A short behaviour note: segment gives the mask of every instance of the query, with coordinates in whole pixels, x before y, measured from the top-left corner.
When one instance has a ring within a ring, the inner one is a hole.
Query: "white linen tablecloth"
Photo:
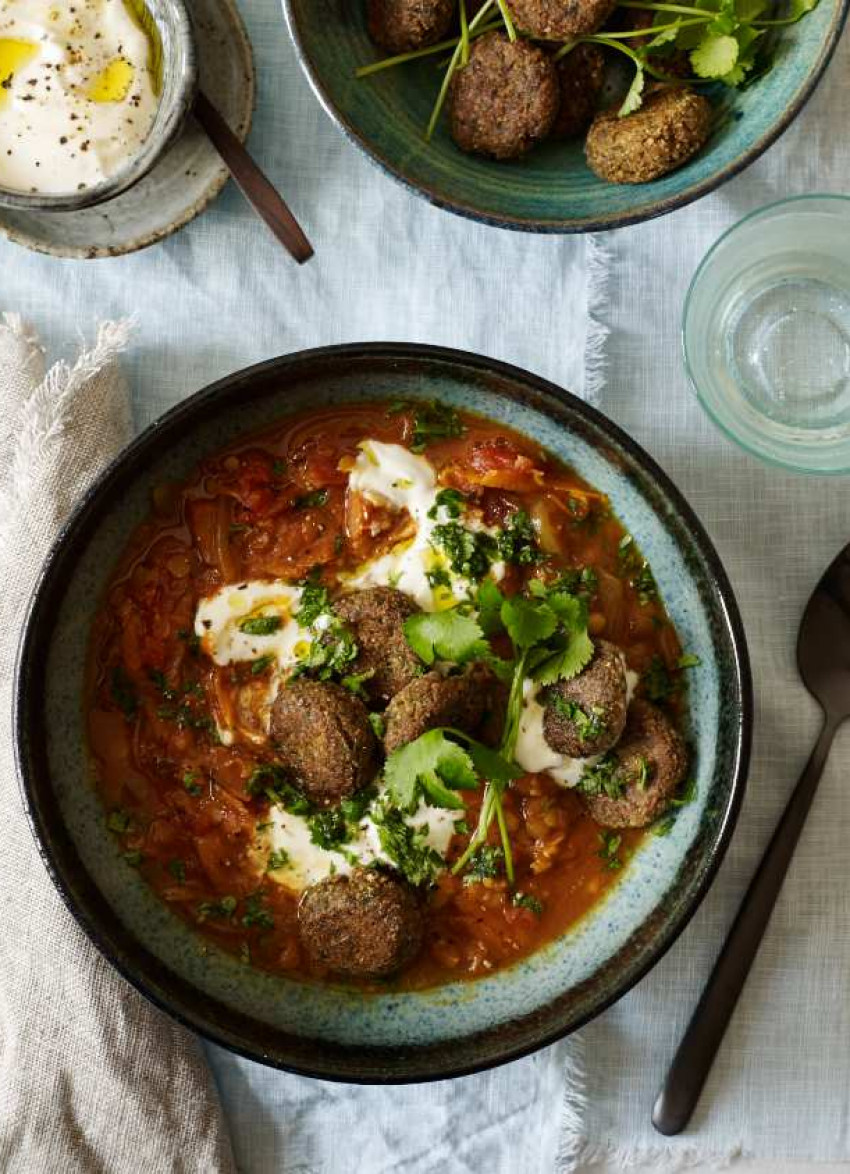
[[[599,1159],[615,1170],[635,1163],[653,1171],[701,1160],[713,1169],[736,1154],[843,1161],[850,1159],[849,930],[843,911],[850,809],[842,780],[850,761],[850,737],[840,737],[789,883],[690,1135],[662,1146],[648,1123],[652,1099],[739,897],[816,734],[816,709],[796,680],[792,652],[801,608],[816,577],[847,538],[846,481],[810,481],[763,468],[713,432],[686,386],[679,358],[678,329],[685,286],[702,253],[723,228],[750,208],[781,194],[849,185],[846,133],[850,125],[849,44],[845,43],[815,102],[767,157],[719,193],[664,219],[596,239],[529,237],[475,225],[431,208],[377,172],[330,126],[301,77],[274,0],[243,0],[259,68],[258,115],[251,147],[287,196],[318,250],[313,262],[297,270],[230,188],[206,215],[170,241],[136,257],[75,263],[40,258],[0,242],[3,306],[34,320],[54,350],[96,319],[138,312],[138,337],[128,363],[139,427],[203,384],[244,364],[309,345],[360,339],[410,339],[460,346],[517,363],[590,397],[658,457],[686,493],[718,545],[742,602],[756,671],[758,728],[750,792],[729,858],[697,918],[670,954],[636,990],[574,1040],[491,1074],[454,1083],[397,1090],[357,1090],[289,1077],[208,1048],[231,1125],[237,1161],[245,1174],[336,1174],[355,1165],[362,1174],[551,1171]]]

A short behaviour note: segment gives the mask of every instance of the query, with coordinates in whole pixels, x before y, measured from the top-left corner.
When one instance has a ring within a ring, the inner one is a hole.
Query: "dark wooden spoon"
[[[296,261],[301,265],[314,255],[312,246],[284,200],[251,157],[244,145],[229,127],[220,113],[202,92],[198,90],[193,107],[195,117],[218,152],[245,197]]]
[[[764,934],[812,802],[837,729],[850,714],[850,545],[846,546],[830,566],[818,584],[804,612],[798,636],[797,657],[801,679],[823,709],[824,724],[815,747],[754,876],[673,1061],[653,1109],[652,1120],[655,1128],[665,1135],[675,1135],[688,1125]]]

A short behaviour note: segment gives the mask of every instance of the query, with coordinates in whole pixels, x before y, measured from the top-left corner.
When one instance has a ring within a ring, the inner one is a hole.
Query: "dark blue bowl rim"
[[[743,624],[731,584],[710,538],[679,490],[648,453],[601,412],[556,385],[515,366],[464,351],[421,344],[371,342],[334,345],[285,354],[230,374],[183,400],[140,433],[91,484],[60,531],[44,561],[28,605],[18,649],[13,680],[13,738],[18,783],[28,823],[44,865],[66,907],[98,950],[138,992],[181,1024],[206,1039],[248,1059],[295,1074],[332,1081],[369,1084],[407,1084],[469,1075],[524,1057],[573,1033],[622,998],[658,963],[685,929],[708,891],[728,849],[744,796],[751,750],[754,706],[750,661]],[[735,752],[729,800],[721,816],[706,869],[690,903],[664,925],[646,959],[618,987],[573,1022],[558,1025],[528,1043],[496,1049],[484,1060],[469,1061],[462,1058],[495,1029],[420,1048],[350,1048],[283,1035],[207,997],[163,964],[128,932],[85,872],[63,825],[51,828],[37,789],[50,790],[50,776],[43,736],[38,737],[44,676],[53,594],[62,594],[63,570],[96,527],[102,511],[122,485],[133,480],[162,439],[175,440],[189,431],[196,416],[224,405],[255,382],[261,384],[273,374],[297,379],[299,370],[341,359],[349,361],[440,363],[485,375],[495,375],[523,385],[610,436],[648,475],[670,503],[708,565],[714,591],[721,604],[733,658],[738,709]],[[287,1050],[245,1041],[259,1027],[263,1033],[314,1048],[319,1059],[293,1060]]]
[[[362,150],[369,160],[383,172],[436,207],[490,226],[531,233],[569,235],[614,230],[658,218],[687,205],[714,191],[755,162],[788,128],[812,96],[835,52],[850,9],[850,0],[838,0],[832,22],[819,54],[802,89],[772,126],[734,160],[706,179],[693,184],[681,193],[654,201],[634,213],[627,212],[598,217],[535,220],[486,212],[472,204],[443,196],[437,188],[413,180],[363,136],[335,103],[314,68],[298,27],[292,0],[281,0],[287,27],[302,69],[319,103],[346,138]]]

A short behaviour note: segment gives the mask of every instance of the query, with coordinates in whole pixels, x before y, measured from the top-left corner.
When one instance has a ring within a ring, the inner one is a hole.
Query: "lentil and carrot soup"
[[[683,672],[688,665],[648,565],[602,494],[533,442],[493,422],[434,402],[360,404],[293,416],[206,458],[185,483],[159,486],[149,516],[132,535],[107,588],[91,637],[87,705],[90,745],[106,820],[128,863],[182,919],[247,963],[295,977],[422,988],[508,965],[569,930],[617,881],[651,823],[661,831],[687,796]]]

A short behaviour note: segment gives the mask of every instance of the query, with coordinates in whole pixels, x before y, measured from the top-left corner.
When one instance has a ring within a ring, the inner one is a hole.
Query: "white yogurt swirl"
[[[117,174],[137,154],[150,133],[158,105],[155,80],[150,70],[152,44],[124,0],[77,0],[72,4],[51,0],[0,0],[0,186],[18,192],[58,195],[79,192]]]

